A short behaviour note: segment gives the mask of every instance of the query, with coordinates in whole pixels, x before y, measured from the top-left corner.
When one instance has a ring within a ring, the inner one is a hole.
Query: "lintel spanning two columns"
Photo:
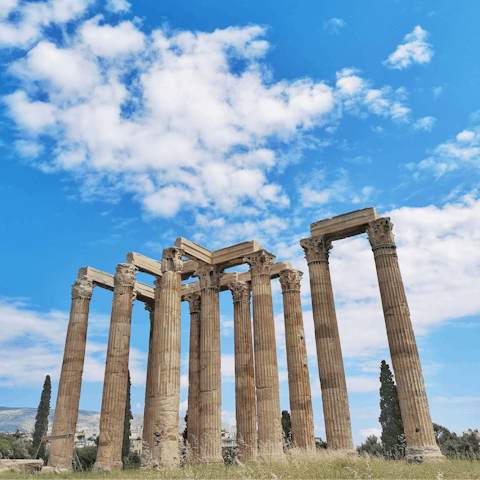
[[[406,452],[407,459],[425,461],[443,458],[435,440],[419,357],[397,256],[390,218],[381,218],[373,207],[338,216],[311,224],[311,237],[301,240],[309,270],[317,353],[328,449],[354,451],[345,377],[329,268],[329,253],[333,241],[367,232],[374,256],[391,357],[396,380],[407,445]]]

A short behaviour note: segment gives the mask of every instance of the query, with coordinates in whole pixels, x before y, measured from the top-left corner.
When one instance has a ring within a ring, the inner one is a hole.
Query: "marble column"
[[[153,328],[154,323],[155,301],[145,303],[145,308],[149,313],[150,324],[149,341],[146,381],[144,413],[144,421],[142,437],[144,440],[142,451],[142,467],[148,467],[151,463],[151,455],[150,448],[146,439],[152,437],[153,439],[153,410],[152,381],[153,383],[152,374],[153,363],[152,350]],[[155,289],[155,294],[159,293],[159,289]],[[157,282],[158,278],[154,281]]]
[[[179,410],[180,388],[180,346],[181,324],[181,274],[183,263],[183,250],[175,247],[164,249],[162,257],[162,276],[156,283],[155,307],[154,324],[152,338],[152,401],[153,435],[145,437],[150,451],[153,465],[157,467],[179,466]]]
[[[279,395],[279,387],[274,318],[271,285],[271,267],[275,258],[275,256],[263,250],[244,258],[244,262],[250,264],[253,313],[255,370],[257,402],[258,434],[258,456],[262,460],[281,458],[283,454],[281,418]]]
[[[94,285],[88,277],[79,275],[72,287],[72,299],[69,322],[66,339],[63,360],[52,432],[52,436],[66,435],[75,431],[78,417],[78,413],[85,354],[89,307]],[[52,440],[50,450],[48,466],[55,466],[72,470],[72,459],[74,444],[74,435],[66,439]]]
[[[185,295],[184,300],[189,302],[190,316],[190,337],[189,360],[189,376],[187,422],[187,440],[190,447],[191,459],[192,462],[198,462],[199,424],[199,407],[200,385],[200,360],[199,356],[200,350],[200,323],[201,301],[201,295],[200,292]]]
[[[134,290],[136,267],[132,264],[117,264],[114,280],[114,289],[108,346],[107,350],[105,375],[100,423],[99,445],[94,470],[101,470],[105,469],[112,470],[121,469],[123,465],[121,456],[128,377],[128,365],[129,357],[132,307],[136,296]]]
[[[300,241],[308,264],[310,279],[312,304],[318,361],[327,443],[328,449],[345,451],[347,453],[356,453],[353,442],[346,383],[332,287],[329,269],[329,251],[332,247],[331,242],[323,237],[311,237]]]
[[[398,263],[394,238],[392,231],[393,225],[389,218],[381,218],[368,224],[367,231],[374,255],[390,351],[407,443],[406,456],[408,460],[437,460],[443,457],[436,443],[428,403],[421,366],[403,283]]]
[[[223,463],[221,436],[221,361],[220,336],[219,287],[223,271],[215,266],[203,265],[198,267],[194,274],[199,280],[201,291],[201,302],[200,355],[200,376],[199,411],[200,415],[199,428],[199,459],[203,464]]]
[[[251,289],[247,282],[238,281],[229,284],[227,288],[231,289],[234,305],[234,338],[235,360],[235,402],[237,433],[238,459],[243,463],[255,460],[257,451],[257,440],[255,390],[254,366],[250,304]]]
[[[286,269],[280,272],[280,282],[282,289],[283,297],[287,362],[291,417],[292,439],[300,449],[315,450],[315,440],[310,381],[300,295],[300,283],[303,273],[297,270]]]

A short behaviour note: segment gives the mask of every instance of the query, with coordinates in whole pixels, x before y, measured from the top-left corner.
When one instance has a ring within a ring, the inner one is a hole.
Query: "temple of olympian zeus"
[[[219,291],[231,290],[234,310],[235,387],[238,457],[241,462],[281,457],[283,453],[279,387],[271,285],[271,279],[279,278],[283,296],[292,437],[300,449],[315,449],[312,403],[300,297],[301,272],[292,268],[289,262],[275,262],[276,258],[254,240],[212,252],[183,238],[177,238],[175,246],[164,249],[161,262],[130,252],[125,263],[117,264],[115,276],[89,267],[81,268],[72,289],[72,303],[52,433],[49,465],[71,468],[76,427],[85,354],[89,304],[95,285],[113,291],[113,297],[100,423],[99,445],[95,470],[122,468],[121,452],[126,398],[132,306],[135,300],[144,302],[151,324],[146,381],[143,438],[148,464],[160,467],[179,464],[180,336],[181,301],[190,302],[190,328],[188,407],[188,441],[192,450],[191,461],[206,464],[223,463],[221,440],[221,369]],[[354,453],[346,383],[329,268],[329,253],[333,241],[367,232],[373,251],[391,355],[407,442],[406,459],[428,461],[442,457],[435,440],[417,348],[398,262],[391,220],[380,217],[374,208],[367,208],[311,224],[311,237],[300,241],[308,264],[318,363],[328,449]],[[136,270],[155,276],[154,287],[135,281]],[[241,273],[223,271],[247,263],[250,271]],[[250,301],[253,305],[253,346],[252,341]],[[181,284],[192,276],[199,281]]]

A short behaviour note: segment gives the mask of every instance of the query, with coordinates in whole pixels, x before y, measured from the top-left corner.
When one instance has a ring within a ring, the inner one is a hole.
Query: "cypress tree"
[[[384,454],[387,458],[393,458],[404,457],[405,453],[405,438],[403,422],[401,415],[397,388],[394,382],[393,377],[388,364],[383,359],[381,365],[380,380],[381,384],[380,391],[380,414],[379,421],[382,427],[381,441]]]
[[[130,396],[131,384],[130,374],[128,370],[128,376],[127,391],[125,408],[124,427],[123,435],[122,452],[122,459],[129,456],[130,452],[130,440],[131,432],[130,421],[133,417],[131,410],[131,400]]]
[[[285,443],[288,444],[292,442],[291,420],[291,418],[290,414],[287,410],[283,410],[282,413],[281,424],[282,422],[282,429]]]
[[[44,383],[40,401],[36,415],[35,424],[33,435],[33,440],[31,452],[32,456],[36,455],[35,458],[42,458],[45,462],[47,458],[44,445],[42,441],[43,436],[46,435],[48,427],[48,418],[50,411],[51,387],[50,375],[47,375]]]

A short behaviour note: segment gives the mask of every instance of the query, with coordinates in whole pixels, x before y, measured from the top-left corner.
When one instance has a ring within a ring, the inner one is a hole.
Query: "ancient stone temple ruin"
[[[95,285],[113,291],[113,297],[100,424],[99,445],[95,469],[118,469],[122,467],[121,453],[126,396],[132,307],[134,301],[143,302],[150,315],[150,332],[145,399],[143,438],[149,464],[159,467],[179,465],[180,331],[182,300],[190,304],[190,325],[188,412],[188,439],[191,449],[190,461],[205,464],[222,463],[221,424],[220,320],[219,291],[231,290],[234,309],[235,386],[238,457],[241,462],[278,458],[283,455],[279,387],[271,281],[279,277],[283,296],[289,393],[293,441],[302,449],[315,450],[312,403],[300,297],[301,272],[293,269],[289,262],[279,261],[254,240],[212,252],[183,238],[178,238],[174,246],[164,249],[161,262],[136,253],[127,254],[126,262],[117,264],[115,276],[89,267],[81,268],[72,289],[72,303],[54,420],[49,465],[71,468],[74,436],[68,436],[76,427],[85,354],[89,304]],[[299,241],[308,262],[319,373],[328,448],[354,454],[348,398],[329,267],[329,253],[333,241],[367,232],[374,254],[390,350],[406,436],[408,459],[429,460],[442,458],[434,436],[420,363],[399,267],[390,218],[380,218],[373,207],[313,223],[310,237]],[[136,271],[153,275],[155,288],[135,280]],[[248,272],[225,271],[243,264],[249,265]],[[251,326],[251,302],[253,316],[253,345]],[[198,281],[181,283],[195,276]]]

